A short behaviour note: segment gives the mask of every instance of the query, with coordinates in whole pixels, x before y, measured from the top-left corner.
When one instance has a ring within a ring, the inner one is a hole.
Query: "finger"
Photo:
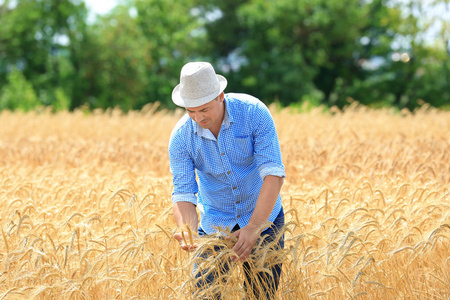
[[[245,260],[249,256],[251,252],[250,248],[248,248],[242,253],[243,254],[239,256],[241,262]]]
[[[176,233],[172,236],[179,242],[179,244],[182,249],[182,250],[190,252],[194,251],[198,246],[198,244],[196,243],[188,243],[185,238],[183,240],[183,233]]]
[[[236,262],[239,261],[240,257],[239,256],[236,252],[232,251],[234,252],[230,255],[230,258],[231,260]]]
[[[235,255],[232,255],[231,258],[234,261],[243,261],[247,258],[250,251],[246,250],[245,248],[241,248],[240,251],[236,252],[235,251]]]
[[[181,248],[185,251],[189,252],[193,250],[193,246],[191,245],[190,245],[185,244],[181,245]]]
[[[243,242],[238,240],[238,242],[234,245],[232,249],[235,253],[239,254],[242,250],[239,250],[243,247],[244,243]]]
[[[193,245],[189,244],[185,244],[182,242],[180,242],[180,246],[184,251],[191,252],[196,251],[194,250],[198,248],[198,244],[197,243],[191,244]]]
[[[241,251],[240,250],[242,246],[242,244],[243,243],[240,242],[236,243],[234,247],[232,248],[232,252],[233,251],[235,255],[232,255],[231,258],[233,261],[238,261],[241,253],[240,253]]]
[[[188,245],[189,249],[190,252],[194,251],[198,246],[198,244],[197,243],[193,243],[195,244]]]
[[[183,246],[184,244],[183,240],[182,240],[181,236],[175,236],[174,234],[175,241],[176,239],[179,244],[179,246]]]
[[[239,238],[241,231],[241,229],[240,229],[236,231],[231,234],[231,237],[238,238]]]
[[[185,245],[188,245],[185,235],[185,232],[182,231],[181,234],[183,241]]]
[[[245,253],[246,249],[250,248],[249,247],[248,243],[244,242],[240,242],[239,245],[237,243],[235,246],[233,249],[233,250],[239,257],[239,258],[243,256]]]

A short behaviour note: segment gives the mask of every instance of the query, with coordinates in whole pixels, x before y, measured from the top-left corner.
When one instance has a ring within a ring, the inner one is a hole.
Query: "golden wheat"
[[[124,114],[117,110],[86,114],[81,111],[52,114],[48,112],[19,113],[1,112],[0,120],[0,299],[192,299],[192,263],[197,256],[182,251],[172,236],[175,230],[170,201],[172,187],[167,150],[169,133],[183,112],[156,111],[153,105],[141,111]],[[355,105],[343,111],[296,113],[289,110],[273,111],[287,174],[282,193],[286,214],[285,249],[275,258],[264,246],[252,254],[257,257],[266,256],[268,263],[281,258],[284,263],[280,287],[277,293],[278,299],[449,299],[450,292],[450,113],[425,107],[413,113],[387,110],[372,110]],[[221,289],[227,299],[242,299],[242,265],[234,262],[230,273],[225,275],[218,284],[203,292],[206,296],[214,289]],[[232,255],[231,248],[214,259],[199,261],[208,268],[217,267]],[[202,240],[199,247],[203,249],[231,241],[214,238]],[[189,230],[186,240],[195,238]],[[268,266],[258,265],[260,271]]]

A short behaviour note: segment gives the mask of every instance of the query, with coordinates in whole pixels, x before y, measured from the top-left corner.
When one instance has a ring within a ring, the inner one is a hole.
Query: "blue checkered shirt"
[[[215,227],[232,229],[237,223],[241,228],[247,225],[254,210],[265,176],[270,175],[285,177],[285,170],[282,160],[276,129],[271,115],[268,109],[261,101],[247,94],[225,94],[225,114],[217,140],[209,129],[203,129],[186,114],[180,120],[172,131],[169,144],[170,169],[173,176],[173,184],[172,203],[181,201],[189,202],[197,206],[201,214],[200,219],[200,226],[208,235],[216,232]],[[268,220],[272,223],[280,211],[282,206],[280,194]]]

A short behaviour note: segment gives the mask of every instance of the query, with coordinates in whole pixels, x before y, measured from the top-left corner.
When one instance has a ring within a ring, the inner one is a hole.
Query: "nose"
[[[204,115],[200,113],[196,113],[194,117],[194,121],[196,121],[198,123],[204,120]]]

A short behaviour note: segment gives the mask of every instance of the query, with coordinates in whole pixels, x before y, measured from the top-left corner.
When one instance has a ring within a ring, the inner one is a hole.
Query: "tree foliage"
[[[45,105],[52,105],[58,98],[57,93],[71,94],[70,74],[72,70],[71,51],[77,45],[80,34],[80,29],[84,25],[86,16],[86,9],[83,1],[55,0],[36,1],[30,0],[7,1],[0,5],[0,73],[5,74],[11,73],[14,68],[18,68],[32,85],[41,103]],[[7,82],[3,79],[0,83],[0,87]],[[8,76],[0,76],[6,79]]]
[[[7,109],[11,110],[18,109],[22,111],[29,111],[34,109],[40,104],[38,100],[37,96],[31,84],[27,81],[25,77],[21,72],[15,69],[8,74],[7,79],[7,83],[0,94],[0,110]]]
[[[343,107],[356,100],[365,105],[405,107],[411,110],[425,102],[438,107],[448,107],[450,103],[450,27],[448,17],[423,18],[425,7],[420,0],[399,1],[377,0],[229,0],[225,1],[205,0],[124,0],[109,13],[88,23],[86,6],[82,0],[6,0],[0,3],[0,109],[23,109],[24,102],[31,101],[27,106],[50,105],[56,110],[81,107],[98,108],[119,107],[124,110],[139,109],[149,102],[160,102],[164,107],[172,108],[171,91],[178,82],[180,69],[187,61],[204,60],[212,62],[218,72],[226,76],[229,82],[227,90],[251,93],[267,102],[277,101],[283,105],[307,102],[318,105]],[[431,5],[450,14],[450,3],[446,0],[436,0]],[[433,35],[433,40],[427,40],[429,28],[439,28]],[[24,87],[22,92],[28,96],[21,98],[19,85]]]

